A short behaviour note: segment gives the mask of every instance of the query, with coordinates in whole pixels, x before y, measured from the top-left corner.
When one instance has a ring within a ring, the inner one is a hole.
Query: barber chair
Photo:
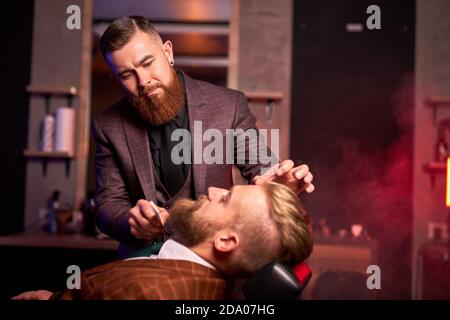
[[[305,263],[300,263],[293,266],[285,263],[275,262],[267,265],[260,269],[247,279],[243,284],[238,299],[242,299],[253,300],[257,299],[264,300],[281,300],[298,299],[312,276],[312,272],[309,266]],[[148,256],[158,253],[163,243],[159,242],[138,251],[130,256],[129,258],[144,256]]]
[[[256,272],[245,282],[242,288],[242,292],[247,300],[253,300],[257,299],[266,300],[281,300],[298,299],[300,296],[303,290],[311,278],[312,272],[309,266],[305,263],[301,263],[293,266],[283,263],[276,262],[267,265]]]

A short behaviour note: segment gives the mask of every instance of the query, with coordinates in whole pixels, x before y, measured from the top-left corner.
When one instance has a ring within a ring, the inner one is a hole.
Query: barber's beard
[[[171,238],[186,246],[191,247],[200,243],[221,227],[208,221],[196,212],[207,200],[207,196],[201,196],[198,200],[182,199],[176,201],[170,212],[170,218],[166,226],[166,230],[171,234]]]
[[[156,82],[148,85],[139,91],[138,97],[131,97],[130,100],[140,118],[146,123],[157,126],[170,122],[183,107],[185,102],[185,94],[179,78],[174,69],[172,69],[172,82],[167,86],[160,82]],[[158,94],[154,94],[149,97],[146,94],[158,88],[159,92]]]

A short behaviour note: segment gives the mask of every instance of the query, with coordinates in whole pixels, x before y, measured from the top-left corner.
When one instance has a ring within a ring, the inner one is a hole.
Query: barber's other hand
[[[154,240],[161,236],[164,230],[164,226],[167,221],[169,217],[169,213],[166,209],[161,207],[157,207],[160,213],[160,215],[162,222],[162,226],[159,219],[151,205],[149,201],[143,199],[139,199],[133,208],[130,209],[130,217],[128,221],[130,226],[130,231],[133,236],[138,239]]]
[[[269,182],[275,182],[283,184],[291,188],[296,194],[300,194],[301,192],[305,191],[309,193],[313,192],[315,188],[312,183],[313,177],[312,173],[309,171],[309,167],[305,164],[299,165],[301,166],[294,167],[294,162],[291,160],[286,160],[279,164],[275,165],[270,169],[263,175],[255,176],[254,183],[257,185],[263,184]]]
[[[53,293],[49,291],[45,290],[39,290],[35,291],[30,291],[24,292],[18,295],[11,298],[13,300],[48,300]]]

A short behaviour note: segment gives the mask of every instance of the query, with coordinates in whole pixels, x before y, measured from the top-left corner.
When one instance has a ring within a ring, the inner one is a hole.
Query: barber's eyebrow
[[[147,54],[142,58],[135,64],[134,65],[137,69],[140,66],[148,60],[154,57],[151,54]],[[122,69],[118,70],[118,74],[120,75],[124,73],[133,71],[133,69],[125,68],[126,69]]]
[[[143,64],[146,61],[154,57],[150,54],[145,55],[143,58],[142,58],[135,64],[134,64],[136,68]]]

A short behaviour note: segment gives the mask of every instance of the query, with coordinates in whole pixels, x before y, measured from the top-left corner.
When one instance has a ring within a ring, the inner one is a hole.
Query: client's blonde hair
[[[239,258],[239,265],[245,273],[251,273],[271,262],[278,261],[293,264],[298,263],[304,260],[311,254],[313,245],[311,226],[309,217],[300,202],[296,194],[289,188],[283,185],[276,183],[268,183],[261,186],[264,190],[268,207],[268,212],[261,212],[259,206],[250,207],[246,206],[241,209],[234,222],[234,226],[239,230],[243,238],[243,253]]]
[[[297,196],[291,189],[283,185],[275,183],[268,183],[263,186],[266,190],[270,207],[271,218],[275,221],[279,231],[282,251],[281,256],[281,260],[290,263],[297,263],[305,260],[311,253],[313,248],[312,229],[310,218]]]

